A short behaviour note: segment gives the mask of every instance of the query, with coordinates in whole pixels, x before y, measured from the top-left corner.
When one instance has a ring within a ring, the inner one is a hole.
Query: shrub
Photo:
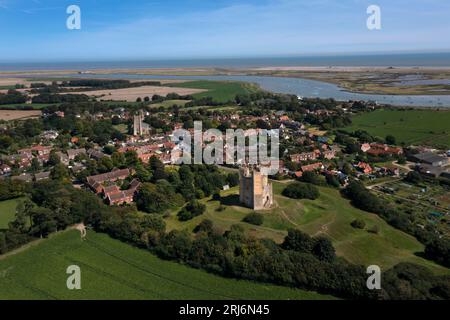
[[[211,220],[205,219],[198,225],[194,228],[194,233],[204,232],[208,233],[212,231],[213,227],[213,223]]]
[[[191,200],[177,215],[180,221],[187,221],[192,219],[195,217],[200,215],[204,213],[206,209],[206,206],[196,200]]]
[[[418,172],[414,171],[412,171],[408,173],[405,179],[405,181],[409,182],[413,184],[418,184],[422,182],[423,180],[421,176]]]
[[[260,226],[258,225],[262,225],[264,221],[264,218],[262,214],[255,212],[253,212],[244,217],[243,221],[250,224]]]
[[[372,227],[368,229],[368,232],[376,234],[378,234],[380,230],[378,226],[379,225],[376,225],[372,226]]]
[[[291,184],[284,189],[282,193],[284,196],[295,199],[309,199],[314,200],[318,198],[320,194],[318,190],[315,186],[308,184],[298,182],[294,182],[296,183]]]
[[[364,229],[366,224],[365,223],[363,220],[359,219],[355,219],[355,220],[351,222],[351,226],[354,228],[360,229]]]
[[[321,185],[322,183],[321,177],[315,172],[311,171],[307,171],[306,173],[305,171],[300,179],[300,180],[304,182],[313,184],[317,185]]]

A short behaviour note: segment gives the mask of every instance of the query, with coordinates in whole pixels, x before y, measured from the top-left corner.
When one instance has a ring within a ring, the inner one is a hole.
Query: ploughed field
[[[209,273],[172,262],[162,260],[145,250],[136,248],[104,235],[89,230],[86,241],[81,241],[79,231],[69,230],[54,235],[47,239],[38,241],[17,253],[0,257],[0,299],[198,299],[333,299],[331,296],[290,288],[239,280],[223,278]],[[67,279],[66,268],[71,265],[78,265],[81,269],[81,290],[68,290],[66,284]]]

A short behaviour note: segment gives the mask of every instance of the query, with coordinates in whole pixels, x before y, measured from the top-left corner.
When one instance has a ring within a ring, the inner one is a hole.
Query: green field
[[[240,82],[222,81],[205,81],[202,80],[198,81],[191,81],[180,83],[167,84],[168,86],[175,87],[191,88],[208,90],[209,91],[192,95],[197,98],[207,97],[211,97],[215,100],[219,102],[225,102],[229,101],[234,100],[237,94],[245,94],[258,91],[258,89],[255,85],[247,83]]]
[[[408,110],[404,111],[398,110],[378,110],[373,112],[365,113],[356,116],[352,118],[353,125],[344,129],[348,131],[363,130],[368,132],[372,135],[384,138],[389,134],[393,135],[397,139],[397,143],[406,143],[407,145],[416,144],[422,144],[450,148],[450,111],[416,110]]]
[[[334,297],[290,288],[239,280],[224,278],[168,261],[164,261],[145,251],[113,239],[106,235],[88,231],[87,241],[81,241],[78,231],[71,230],[54,235],[50,239],[41,241],[16,254],[5,257],[0,256],[0,299],[150,299],[313,299],[330,299]],[[67,275],[66,270],[69,265],[78,265],[81,270],[81,290],[68,290],[66,286]]]
[[[320,188],[321,196],[316,200],[293,200],[280,195],[286,184],[273,181],[274,195],[277,207],[267,211],[262,211],[265,217],[263,226],[254,226],[241,221],[251,210],[238,205],[238,187],[222,193],[222,204],[226,206],[226,210],[220,212],[216,210],[220,205],[219,201],[206,200],[207,212],[187,222],[179,222],[175,215],[167,218],[168,229],[184,229],[191,230],[205,218],[212,220],[215,226],[222,231],[227,229],[234,224],[240,224],[250,233],[257,237],[266,237],[271,238],[278,242],[282,242],[289,228],[297,228],[311,235],[325,235],[332,240],[338,255],[344,257],[350,262],[367,266],[375,264],[383,268],[389,268],[400,262],[411,262],[425,266],[437,273],[450,273],[450,270],[440,266],[428,260],[419,257],[414,253],[423,252],[424,246],[413,237],[392,227],[376,215],[368,213],[352,207],[346,199],[342,198],[337,190],[326,188]],[[356,218],[366,221],[366,230],[354,229],[350,224]],[[379,227],[379,234],[369,233],[367,229],[375,225]]]
[[[183,106],[191,100],[166,100],[164,101],[159,103],[151,104],[150,107],[153,108],[158,108],[162,107],[166,108],[170,108],[174,105],[181,106]]]
[[[22,198],[18,198],[20,199],[13,199],[4,201],[0,201],[0,229],[7,229],[8,227],[9,222],[11,222],[15,217],[16,207],[18,203]]]

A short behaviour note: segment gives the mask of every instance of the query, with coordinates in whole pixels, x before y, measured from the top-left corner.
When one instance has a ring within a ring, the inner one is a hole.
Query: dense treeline
[[[167,210],[182,206],[185,201],[189,201],[193,202],[196,199],[202,199],[210,196],[216,193],[222,189],[224,185],[236,186],[238,182],[238,178],[236,173],[222,174],[216,166],[208,165],[183,165],[177,170],[172,170],[167,173],[164,170],[164,165],[157,158],[152,157],[147,168],[139,166],[136,169],[138,175],[146,176],[146,170],[149,174],[146,182],[140,189],[135,197],[136,203],[139,209],[145,212],[152,213],[163,213]],[[199,209],[197,204],[192,204],[185,207],[181,215],[182,219],[188,220],[196,215],[203,213],[204,209]]]
[[[89,101],[90,97],[84,94],[60,94],[42,93],[32,98],[32,103],[48,104],[57,103],[66,103],[85,102]]]
[[[9,91],[5,94],[0,93],[0,105],[25,103],[28,99],[28,97],[18,91],[14,90],[7,90]]]
[[[146,86],[161,86],[161,82],[157,81],[140,81],[132,82],[128,80],[112,79],[113,80],[101,79],[79,79],[75,80],[66,81],[62,82],[60,86],[63,87],[91,87],[97,89],[95,90],[102,89],[116,89],[137,87]]]

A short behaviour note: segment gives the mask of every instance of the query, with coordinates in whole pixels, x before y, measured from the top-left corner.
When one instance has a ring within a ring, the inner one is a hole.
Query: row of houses
[[[372,143],[370,144],[366,143],[361,145],[361,151],[368,154],[373,156],[392,155],[399,155],[403,154],[403,149],[399,147],[394,147],[386,145],[387,144]]]
[[[139,181],[135,179],[132,180],[128,189],[126,190],[121,190],[117,184],[119,182],[124,180],[128,178],[133,173],[128,169],[115,169],[110,172],[102,174],[87,177],[87,184],[97,195],[101,195],[106,202],[111,205],[116,205],[129,204],[134,201],[134,196],[140,185]]]
[[[335,149],[327,150],[322,150],[317,149],[313,150],[315,151],[289,155],[292,162],[301,163],[299,162],[313,161],[318,159],[322,157],[329,160],[334,159],[336,156],[336,151]]]

